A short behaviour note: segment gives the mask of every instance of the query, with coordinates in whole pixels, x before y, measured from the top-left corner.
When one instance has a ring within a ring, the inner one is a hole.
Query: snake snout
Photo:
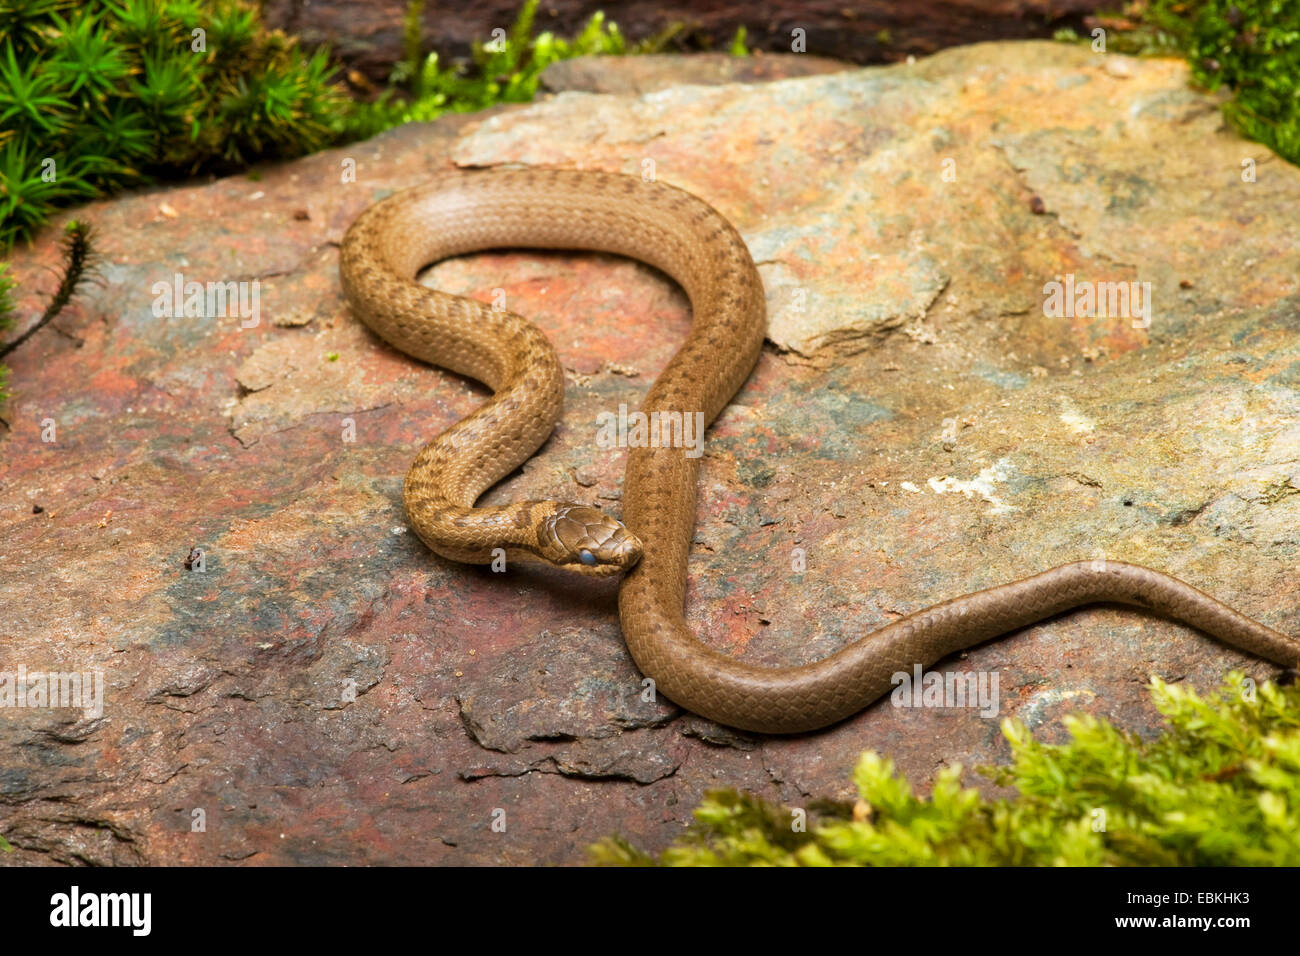
[[[639,561],[642,554],[642,542],[619,521],[595,508],[576,504],[563,504],[543,520],[538,535],[543,557],[557,565],[588,574],[612,574],[629,569]]]

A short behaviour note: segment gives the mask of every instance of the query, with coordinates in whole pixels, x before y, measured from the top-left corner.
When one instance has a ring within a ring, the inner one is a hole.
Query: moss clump
[[[263,28],[256,7],[241,0],[88,0],[0,0],[0,251],[30,235],[58,208],[157,178],[241,166],[265,157],[289,157],[321,148],[334,139],[347,98],[328,81],[331,71],[325,51],[306,56],[287,36]]]
[[[56,209],[148,182],[207,170],[230,172],[261,160],[290,158],[344,141],[365,138],[404,122],[432,120],[445,113],[477,111],[504,102],[526,102],[536,95],[542,71],[552,63],[581,55],[653,52],[664,47],[683,28],[679,24],[634,46],[598,11],[572,39],[532,31],[539,0],[525,0],[511,30],[473,46],[473,63],[444,65],[434,53],[421,57],[422,0],[409,0],[406,22],[406,57],[394,72],[391,84],[373,103],[356,103],[334,84],[327,50],[304,54],[290,37],[264,28],[256,4],[241,0],[0,0],[0,254],[18,240],[31,237]],[[733,42],[733,53],[746,53],[743,28]]]
[[[976,790],[961,788],[959,765],[938,773],[930,798],[920,799],[888,759],[872,752],[863,754],[853,774],[861,799],[854,807],[834,807],[795,833],[792,812],[731,790],[711,791],[697,810],[694,830],[656,858],[615,837],[591,847],[592,860],[602,864],[695,866],[708,865],[1300,865],[1300,688],[1254,683],[1234,672],[1217,696],[1207,698],[1153,678],[1150,691],[1169,728],[1150,742],[1089,716],[1066,718],[1071,742],[1055,746],[1036,741],[1022,724],[1008,720],[1002,726],[1013,753],[1011,766],[980,770],[997,783],[1017,788],[1017,799],[985,800]]]
[[[1196,83],[1207,90],[1230,89],[1234,96],[1224,107],[1225,116],[1244,137],[1263,143],[1292,163],[1300,164],[1300,4],[1294,0],[1139,0],[1126,6],[1125,15],[1099,16],[1098,22],[1105,25],[1107,49],[1112,52],[1165,55],[1178,52],[1187,58]],[[1081,38],[1070,29],[1057,33],[1059,40],[1092,42],[1090,37]]]

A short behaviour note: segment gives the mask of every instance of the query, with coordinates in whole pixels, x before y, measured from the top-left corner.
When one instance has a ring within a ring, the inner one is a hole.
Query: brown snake
[[[540,329],[514,313],[426,288],[414,280],[422,266],[450,256],[500,247],[592,250],[618,254],[655,266],[682,285],[695,315],[689,336],[646,395],[642,412],[702,413],[710,423],[742,385],[757,362],[767,326],[763,286],[745,244],[734,228],[707,203],[679,189],[620,175],[562,170],[451,172],[383,200],[360,215],[343,240],[340,263],[343,288],[353,311],[384,340],[411,356],[486,383],[493,398],[422,448],[405,478],[404,499],[411,526],[433,551],[457,561],[489,563],[498,547],[508,560],[540,560],[590,574],[626,573],[618,604],[626,642],[637,665],[674,703],[719,722],[754,731],[784,733],[818,729],[856,712],[892,689],[892,676],[1076,607],[1097,602],[1127,603],[1190,625],[1229,644],[1284,666],[1300,664],[1300,643],[1233,610],[1171,576],[1137,565],[1105,560],[1073,563],[928,607],[868,634],[823,660],[778,669],[748,664],[699,643],[683,619],[687,561],[694,523],[699,460],[680,448],[630,448],[623,492],[625,526],[594,508],[545,500],[475,508],[477,497],[528,459],[551,433],[562,412],[564,376],[555,351]]]

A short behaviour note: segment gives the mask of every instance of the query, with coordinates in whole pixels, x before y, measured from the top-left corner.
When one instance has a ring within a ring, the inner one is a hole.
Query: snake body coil
[[[623,492],[625,526],[596,509],[548,500],[475,508],[476,498],[532,455],[551,433],[562,411],[564,373],[546,336],[525,318],[423,287],[414,280],[420,267],[449,256],[498,247],[595,250],[623,255],[657,267],[681,284],[695,314],[690,334],[647,394],[642,412],[718,415],[756,365],[767,326],[762,284],[745,244],[733,227],[704,201],[675,188],[613,174],[556,170],[452,172],[386,199],[362,213],[343,240],[340,263],[343,288],[353,311],[382,338],[409,355],[484,382],[495,392],[483,406],[430,442],[417,456],[405,480],[404,499],[411,525],[432,550],[457,561],[489,562],[501,548],[509,560],[540,560],[590,574],[625,573],[618,604],[625,638],[636,664],[674,703],[722,723],[760,732],[785,733],[817,729],[852,714],[892,689],[891,676],[1086,603],[1119,602],[1167,616],[1285,667],[1300,664],[1300,643],[1229,608],[1177,579],[1145,567],[1106,560],[1073,563],[928,607],[875,631],[822,660],[796,667],[772,668],[748,664],[700,644],[683,619],[687,561],[694,523],[699,460],[679,447],[631,448]]]

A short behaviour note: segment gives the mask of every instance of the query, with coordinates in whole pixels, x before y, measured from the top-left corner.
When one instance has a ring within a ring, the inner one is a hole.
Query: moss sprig
[[[542,72],[553,63],[579,56],[653,52],[663,47],[680,29],[679,25],[630,46],[616,24],[608,20],[602,12],[595,12],[576,35],[567,39],[547,31],[533,33],[539,0],[525,0],[514,22],[502,37],[474,43],[469,63],[445,63],[435,52],[420,56],[420,28],[424,5],[420,0],[408,2],[404,33],[406,56],[390,77],[390,86],[374,102],[357,107],[344,123],[348,138],[368,137],[397,124],[415,121],[426,122],[450,112],[473,112],[501,103],[530,101],[537,93]]]
[[[72,220],[65,226],[61,239],[62,264],[59,271],[60,281],[55,293],[37,321],[20,335],[0,346],[0,359],[5,358],[58,316],[76,294],[89,282],[95,278],[95,266],[98,261],[98,254],[94,246],[94,233],[91,224],[81,220]],[[14,284],[8,273],[8,263],[0,263],[0,333],[12,326],[13,305],[11,295]],[[4,389],[0,386],[0,398],[5,397]]]

